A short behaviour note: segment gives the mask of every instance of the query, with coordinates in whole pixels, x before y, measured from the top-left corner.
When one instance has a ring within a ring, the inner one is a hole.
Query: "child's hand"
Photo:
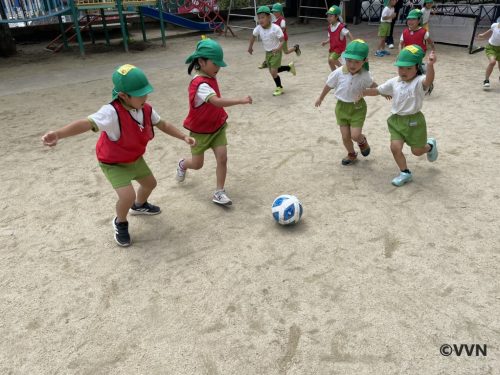
[[[52,147],[56,145],[58,140],[57,132],[51,131],[47,133],[42,137],[42,141],[44,145]]]
[[[434,50],[432,50],[429,55],[428,59],[428,63],[429,65],[433,65],[437,60],[436,55]]]
[[[322,103],[322,99],[320,98],[318,98],[315,103],[315,107],[320,107],[321,103]]]
[[[388,95],[385,95],[381,94],[381,96],[382,96],[387,100],[389,101],[392,100],[392,96]]]
[[[192,147],[196,146],[196,142],[197,143],[195,139],[189,136],[185,136],[184,139],[185,142]]]
[[[251,47],[248,48],[248,53],[252,55],[253,53],[253,48]]]
[[[246,97],[241,100],[241,104],[251,104],[253,103],[253,99],[249,96]]]
[[[328,42],[329,41],[322,41],[321,46],[325,46]]]

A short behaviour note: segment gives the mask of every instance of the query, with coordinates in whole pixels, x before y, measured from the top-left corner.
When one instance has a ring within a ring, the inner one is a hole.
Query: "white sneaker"
[[[219,190],[214,193],[213,198],[213,202],[222,205],[227,206],[232,205],[232,203],[231,199],[227,196],[225,190],[223,189],[224,190]]]
[[[389,44],[388,47],[390,49],[394,49],[394,44]]]
[[[182,162],[184,162],[184,159],[180,159],[178,163],[176,176],[176,180],[179,182],[183,182],[185,179],[186,173],[186,169],[182,168],[180,164]]]

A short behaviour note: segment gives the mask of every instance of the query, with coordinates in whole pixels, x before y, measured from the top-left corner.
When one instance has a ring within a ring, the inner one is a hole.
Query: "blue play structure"
[[[223,23],[221,22],[218,23],[214,29],[213,25],[209,22],[201,22],[193,21],[183,17],[170,13],[163,11],[161,13],[159,9],[148,7],[141,7],[141,11],[143,15],[152,18],[160,20],[160,14],[164,22],[170,23],[177,26],[195,30],[204,31],[212,31],[218,28],[223,28]]]

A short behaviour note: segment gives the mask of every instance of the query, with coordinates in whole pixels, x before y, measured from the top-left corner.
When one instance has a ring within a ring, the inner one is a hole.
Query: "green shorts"
[[[381,37],[386,37],[390,35],[390,31],[391,23],[389,22],[381,22],[378,29],[378,36]]]
[[[225,123],[219,130],[214,133],[210,134],[203,134],[190,132],[190,136],[194,138],[197,142],[196,146],[191,148],[192,155],[200,155],[204,153],[208,149],[227,145],[227,141],[226,134],[227,123]]]
[[[281,66],[282,58],[282,51],[280,51],[276,53],[270,52],[266,52],[265,59],[266,62],[268,67],[277,69]]]
[[[115,190],[116,189],[130,185],[132,180],[139,180],[153,174],[144,159],[141,157],[134,162],[130,163],[107,164],[100,162],[98,162],[104,174]]]
[[[494,46],[488,43],[489,44],[485,47],[485,51],[487,58],[494,57],[496,58],[496,61],[500,61],[500,46]]]
[[[344,102],[338,99],[335,109],[336,118],[338,126],[350,126],[356,128],[362,128],[364,124],[366,118],[367,110],[367,106],[365,101],[362,97],[362,99],[355,103],[349,102]]]
[[[284,41],[282,47],[282,51],[287,52],[288,50],[288,46],[287,41]]]
[[[391,137],[391,141],[396,140],[402,140],[410,146],[419,148],[425,146],[427,142],[427,133],[425,117],[420,111],[412,115],[398,115],[394,114],[389,117],[387,121],[389,130]]]
[[[341,56],[342,55],[335,52],[329,52],[329,54],[328,58],[331,60],[339,60],[339,59]]]

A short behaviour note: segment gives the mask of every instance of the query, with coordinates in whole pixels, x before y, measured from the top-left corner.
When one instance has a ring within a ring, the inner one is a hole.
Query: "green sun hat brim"
[[[199,58],[203,58],[211,60],[214,64],[220,67],[226,67],[227,65],[223,59],[223,51],[220,45],[214,40],[208,38],[202,40],[197,43],[196,50],[186,59],[185,63],[187,64],[191,63],[194,59]]]
[[[326,13],[326,15],[339,15],[341,14],[341,10],[338,6],[334,5],[331,7],[330,7]]]

